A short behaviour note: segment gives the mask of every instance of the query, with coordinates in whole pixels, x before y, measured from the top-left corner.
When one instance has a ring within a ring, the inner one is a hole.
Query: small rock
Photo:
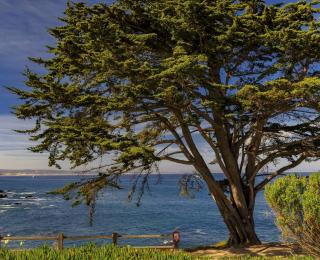
[[[0,192],[0,198],[7,198],[8,196],[5,192],[1,191]]]

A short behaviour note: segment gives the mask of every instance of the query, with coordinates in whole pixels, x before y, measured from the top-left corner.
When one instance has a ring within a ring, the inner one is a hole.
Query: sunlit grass
[[[214,255],[202,256],[198,256],[179,250],[172,251],[170,250],[165,251],[153,249],[137,249],[129,246],[123,247],[118,247],[111,245],[107,245],[99,247],[94,244],[87,244],[89,245],[65,249],[61,251],[51,248],[48,246],[44,246],[34,249],[20,249],[16,250],[5,248],[0,248],[0,259],[3,260],[83,260],[126,260],[134,259],[141,260],[191,260],[202,259],[206,260],[211,259],[217,259]],[[218,259],[233,260],[259,260],[270,259],[274,260],[279,259],[302,260],[312,260],[316,258],[308,256],[276,257],[266,256],[239,256],[235,257],[222,257]]]
[[[76,260],[87,259],[93,260],[97,259],[101,260],[108,259],[136,259],[149,260],[157,259],[188,260],[201,259],[181,251],[163,251],[152,249],[137,249],[130,247],[117,247],[109,245],[98,247],[93,244],[87,244],[89,245],[73,248],[69,248],[61,251],[45,246],[36,249],[24,250],[0,249],[0,260],[35,260],[33,259],[41,260]]]

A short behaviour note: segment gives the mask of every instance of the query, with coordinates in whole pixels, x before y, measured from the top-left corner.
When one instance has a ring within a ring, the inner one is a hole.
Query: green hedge
[[[276,217],[276,221],[284,236],[287,240],[294,241],[300,244],[303,249],[316,256],[320,256],[320,175],[318,172],[307,177],[295,176],[293,175],[284,177],[277,180],[273,183],[266,186],[265,193],[266,200],[275,213]]]

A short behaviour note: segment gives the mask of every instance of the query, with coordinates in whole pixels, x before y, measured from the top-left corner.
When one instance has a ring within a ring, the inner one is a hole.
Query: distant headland
[[[84,173],[77,171],[57,170],[42,170],[22,169],[17,170],[7,169],[0,169],[0,176],[53,176],[58,175],[56,176],[69,175],[75,175],[79,174],[84,175],[88,175],[88,173]]]

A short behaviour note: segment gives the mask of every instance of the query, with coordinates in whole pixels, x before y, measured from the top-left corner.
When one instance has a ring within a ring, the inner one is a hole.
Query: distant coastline
[[[9,169],[0,169],[0,177],[3,176],[95,176],[99,173],[97,172],[82,171],[60,170],[43,170],[21,169],[17,170]],[[173,173],[175,172],[163,172],[160,174],[164,175],[171,174],[175,175],[179,175],[190,174],[187,172],[183,173],[179,172]],[[289,172],[286,174],[301,174],[303,175],[312,173],[314,172],[300,172],[296,171],[298,172]],[[123,175],[129,175],[134,174],[136,173],[127,173]],[[222,175],[221,174],[223,173],[218,172],[214,174]]]
[[[20,177],[27,176],[35,176],[33,177],[40,176],[97,176],[98,172],[92,171],[80,171],[56,170],[41,170],[21,169],[17,170],[7,169],[0,169],[0,177],[3,176],[11,176],[15,177],[22,176]],[[169,174],[180,175],[188,174],[187,172],[185,173],[174,173],[162,172],[161,174],[165,175]],[[126,173],[122,175],[131,175],[136,173]]]
[[[0,169],[0,177],[3,176],[75,176],[75,175],[79,176],[86,175],[94,175],[97,173],[91,173],[76,171],[56,170],[34,170],[28,169],[18,170]]]

